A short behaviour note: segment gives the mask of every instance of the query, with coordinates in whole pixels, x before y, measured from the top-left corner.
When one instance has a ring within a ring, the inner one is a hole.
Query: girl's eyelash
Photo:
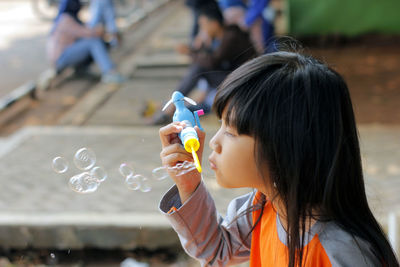
[[[225,131],[225,134],[229,136],[234,137],[235,135],[227,131]]]

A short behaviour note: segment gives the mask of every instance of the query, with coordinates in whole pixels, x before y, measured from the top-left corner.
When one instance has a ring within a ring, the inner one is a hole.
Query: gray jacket
[[[197,189],[187,201],[182,206],[176,185],[165,194],[160,203],[160,209],[165,215],[178,235],[185,250],[189,255],[199,260],[202,266],[224,266],[236,264],[249,260],[251,241],[252,216],[251,212],[243,213],[252,205],[255,193],[246,194],[231,201],[228,207],[226,217],[222,218],[216,210],[214,202],[202,181]],[[382,266],[367,242],[359,238],[355,238],[332,222],[323,223],[319,221],[312,226],[305,239],[309,241],[317,234],[319,239],[333,266]],[[286,244],[286,233],[277,215],[277,230],[280,241]],[[167,213],[173,207],[178,208],[175,212]]]

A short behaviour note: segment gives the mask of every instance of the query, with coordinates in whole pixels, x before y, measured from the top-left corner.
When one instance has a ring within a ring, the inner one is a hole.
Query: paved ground
[[[46,37],[52,22],[41,21],[32,13],[31,2],[27,0],[21,1],[10,0],[0,1],[0,82],[0,97],[2,97],[12,90],[20,86],[29,80],[34,80],[43,71],[48,67],[47,61],[42,59],[46,56],[45,50]]]
[[[145,99],[166,101],[184,72],[188,60],[179,56],[173,50],[175,43],[186,40],[191,17],[182,6],[177,5],[147,41],[138,49],[121,61],[120,70],[131,75],[132,79],[119,88],[112,88],[102,85],[97,85],[80,99],[74,107],[56,120],[60,125],[28,127],[0,141],[0,181],[3,185],[0,189],[0,245],[21,248],[34,247],[43,248],[76,249],[91,246],[109,249],[114,248],[130,249],[138,246],[155,247],[177,245],[177,237],[157,210],[157,204],[164,191],[173,184],[168,180],[152,182],[153,189],[147,193],[128,190],[117,170],[121,162],[130,162],[138,173],[150,177],[152,169],[160,165],[159,153],[158,127],[146,127],[139,114]],[[395,123],[383,124],[360,124],[361,143],[368,196],[374,211],[385,225],[388,212],[399,210],[400,201],[398,192],[400,187],[400,126]],[[95,193],[83,195],[72,192],[67,185],[68,179],[79,171],[73,165],[72,158],[75,151],[81,147],[89,147],[97,154],[97,163],[108,171],[108,178]],[[216,183],[209,165],[204,162],[204,178],[222,213],[231,197],[249,191],[245,189],[232,191],[220,188]],[[51,160],[57,156],[64,156],[71,164],[66,174],[57,174],[51,168]],[[208,141],[219,125],[213,116],[202,118]],[[210,153],[207,147],[205,155]]]

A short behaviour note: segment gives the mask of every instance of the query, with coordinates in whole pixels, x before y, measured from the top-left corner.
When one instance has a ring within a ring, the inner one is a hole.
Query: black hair
[[[217,22],[221,25],[224,25],[224,20],[223,15],[217,3],[215,2],[211,2],[201,7],[198,11],[198,15],[200,16],[204,16],[210,20],[216,21]]]
[[[221,85],[215,98],[213,107],[220,119],[225,109],[224,118],[226,124],[235,127],[238,133],[255,138],[255,157],[258,170],[264,178],[266,185],[274,184],[278,195],[285,205],[287,218],[287,241],[289,253],[289,267],[301,266],[303,261],[303,246],[306,221],[312,218],[322,221],[332,221],[354,237],[359,237],[369,242],[378,258],[387,266],[399,266],[396,257],[380,226],[370,210],[366,197],[361,162],[358,134],[348,87],[341,76],[325,64],[311,57],[294,52],[285,52],[281,51],[261,56],[250,61],[233,71]]]

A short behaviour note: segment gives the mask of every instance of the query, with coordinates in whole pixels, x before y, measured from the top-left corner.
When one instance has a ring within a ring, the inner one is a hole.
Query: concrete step
[[[184,76],[187,71],[187,67],[183,67],[162,67],[142,68],[140,67],[135,70],[133,77],[135,80],[137,79],[141,79],[162,80],[160,81],[171,80],[178,81]]]
[[[138,56],[137,62],[137,66],[140,68],[158,68],[179,67],[186,67],[188,66],[190,62],[190,58],[184,55],[170,54],[156,54],[154,55],[147,55],[139,57]]]
[[[134,79],[116,91],[108,101],[98,108],[94,114],[87,120],[86,125],[98,125],[137,126],[141,126],[145,125],[146,121],[141,115],[147,101],[150,100],[162,103],[167,99],[169,99],[172,93],[175,89],[179,81],[178,79],[157,80],[147,79]]]

